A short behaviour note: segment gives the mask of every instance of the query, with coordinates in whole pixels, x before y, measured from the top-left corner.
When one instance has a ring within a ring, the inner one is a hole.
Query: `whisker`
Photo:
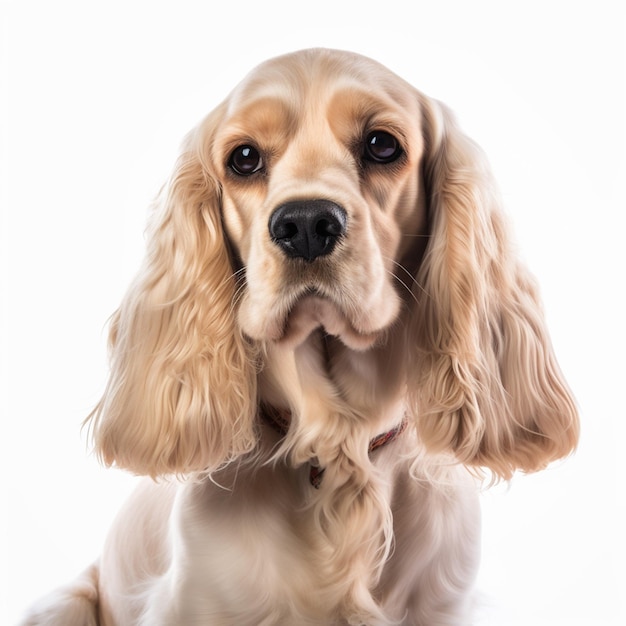
[[[245,272],[245,268],[241,268],[228,275],[216,286],[215,291],[219,291],[223,286],[231,280],[233,280],[236,282],[240,282],[240,277],[237,275]]]
[[[405,268],[402,264],[391,258],[385,256],[385,259],[395,265],[399,268],[410,278],[410,282],[414,284],[416,287],[430,299],[430,295],[420,283],[416,279],[410,271]],[[403,281],[400,278],[395,272],[389,271],[388,273],[395,278],[411,293],[413,293],[412,289]]]
[[[407,292],[416,304],[419,305],[419,300],[408,285],[393,272],[388,270],[388,274],[390,275],[396,280],[405,288]]]
[[[244,268],[240,268],[240,269],[231,274],[228,278],[234,280],[236,284],[236,288],[230,307],[229,314],[234,315],[235,308],[243,296],[246,287],[245,272]]]

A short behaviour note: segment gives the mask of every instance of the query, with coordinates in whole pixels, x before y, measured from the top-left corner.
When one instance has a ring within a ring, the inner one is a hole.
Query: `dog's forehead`
[[[230,99],[231,110],[238,108],[241,104],[266,98],[281,98],[292,103],[305,102],[312,97],[319,99],[325,97],[329,98],[336,93],[345,90],[360,90],[367,94],[373,92],[386,97],[401,105],[413,102],[414,89],[407,83],[383,65],[369,58],[353,53],[343,51],[324,49],[310,49],[296,52],[271,59],[254,68],[234,90]]]

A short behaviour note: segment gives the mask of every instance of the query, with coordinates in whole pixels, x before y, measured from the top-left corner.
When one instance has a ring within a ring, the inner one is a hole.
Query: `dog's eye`
[[[389,163],[398,159],[402,152],[399,142],[394,136],[387,132],[383,131],[373,131],[366,136],[364,148],[364,159],[378,163]]]
[[[236,148],[231,154],[228,163],[229,167],[237,174],[243,176],[248,176],[260,170],[263,166],[263,160],[258,150],[252,146],[248,145],[243,145]]]

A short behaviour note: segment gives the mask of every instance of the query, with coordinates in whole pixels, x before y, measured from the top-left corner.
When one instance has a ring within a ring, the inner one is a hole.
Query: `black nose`
[[[324,200],[306,200],[288,202],[278,207],[271,216],[269,222],[269,230],[271,238],[289,257],[302,258],[310,262],[321,256],[331,253],[339,238],[345,235],[346,231],[347,216],[345,210],[340,206],[330,201]]]

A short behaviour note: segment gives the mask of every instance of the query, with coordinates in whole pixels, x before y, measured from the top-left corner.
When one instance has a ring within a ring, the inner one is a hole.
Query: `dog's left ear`
[[[464,464],[487,467],[500,477],[510,478],[515,470],[534,471],[570,453],[576,445],[579,431],[577,409],[555,359],[534,283],[513,253],[489,167],[480,149],[460,131],[450,113],[439,103],[421,96],[425,150],[421,166],[428,203],[430,236],[424,259],[417,276],[418,290],[415,294],[419,304],[412,317],[409,387],[419,435],[428,448],[438,451],[451,450]]]
[[[97,453],[105,462],[142,474],[153,476],[213,470],[255,447],[256,365],[254,350],[243,336],[236,322],[235,302],[236,282],[222,226],[219,181],[213,173],[209,155],[211,138],[220,119],[220,109],[210,115],[188,138],[173,174],[157,205],[149,233],[148,248],[144,265],[113,318],[110,331],[111,373],[103,398],[89,419]]]

